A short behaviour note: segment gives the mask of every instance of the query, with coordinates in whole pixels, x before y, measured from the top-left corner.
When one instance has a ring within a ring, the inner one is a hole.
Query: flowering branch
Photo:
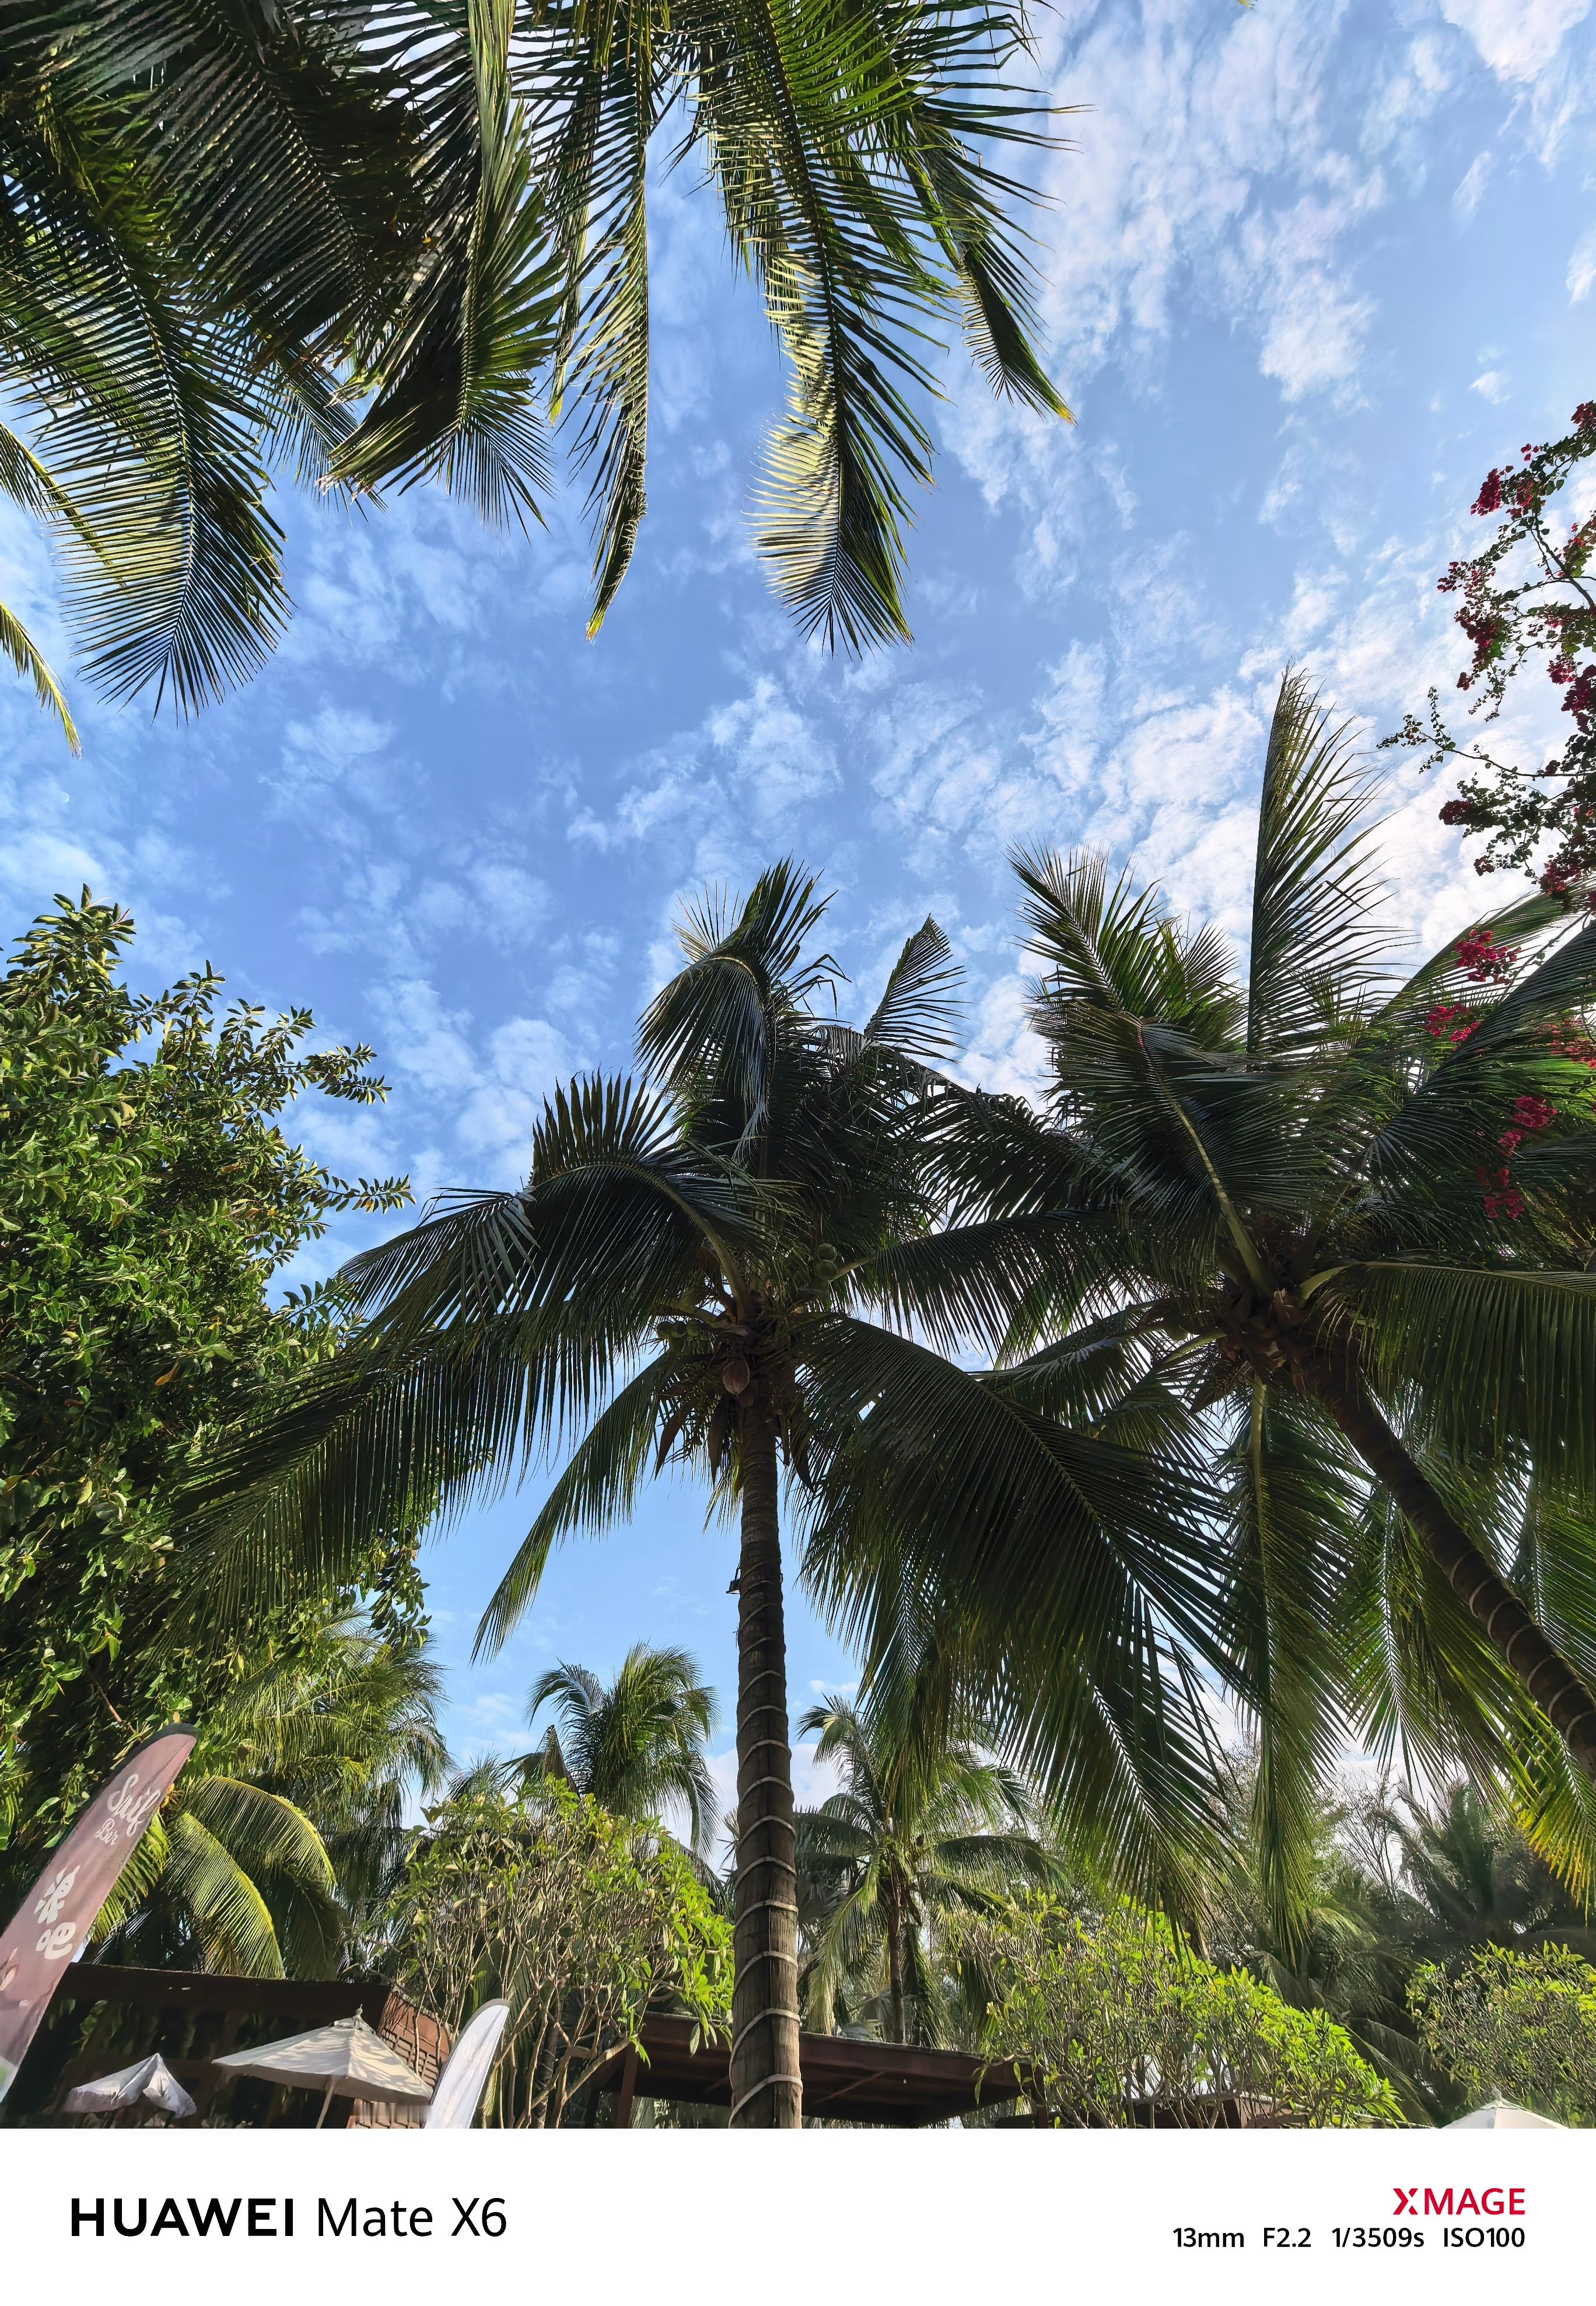
[[[1596,544],[1596,514],[1558,534],[1549,509],[1578,465],[1596,453],[1596,400],[1575,408],[1570,432],[1554,443],[1524,445],[1521,459],[1489,472],[1471,508],[1474,516],[1499,521],[1492,541],[1475,558],[1452,561],[1437,589],[1461,596],[1455,620],[1472,647],[1472,659],[1456,686],[1474,695],[1469,709],[1489,722],[1498,717],[1509,683],[1532,655],[1541,655],[1575,729],[1562,752],[1531,771],[1455,739],[1441,720],[1437,690],[1430,690],[1428,727],[1413,713],[1381,745],[1428,749],[1426,770],[1450,759],[1473,765],[1441,813],[1442,821],[1490,837],[1475,869],[1527,868],[1547,839],[1557,845],[1539,868],[1542,890],[1567,900],[1596,875],[1596,581],[1589,572]]]

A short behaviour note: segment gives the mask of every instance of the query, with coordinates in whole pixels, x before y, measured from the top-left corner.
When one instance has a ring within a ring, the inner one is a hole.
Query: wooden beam
[[[71,1965],[55,1994],[57,2001],[119,2003],[137,2007],[204,2011],[303,2020],[306,2027],[359,2013],[375,2027],[380,2021],[391,1989],[383,1982],[257,1979],[208,1973],[155,1970],[81,1962]]]

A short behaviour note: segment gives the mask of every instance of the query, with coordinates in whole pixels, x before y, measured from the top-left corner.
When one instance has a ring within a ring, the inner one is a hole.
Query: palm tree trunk
[[[762,1387],[740,1407],[741,1542],[738,1585],[738,1821],[730,2076],[732,2127],[796,2128],[801,2124],[797,1952],[797,1883],[779,1525],[776,1431]]]
[[[1581,1770],[1596,1780],[1596,1697],[1559,1653],[1448,1509],[1365,1391],[1354,1371],[1321,1352],[1306,1363],[1304,1374],[1319,1401],[1371,1473],[1387,1489],[1472,1617],[1560,1736]]]
[[[906,2043],[906,2019],[902,1962],[901,1925],[900,1913],[895,1901],[889,1903],[885,1918],[886,1929],[892,2039],[900,2046]]]

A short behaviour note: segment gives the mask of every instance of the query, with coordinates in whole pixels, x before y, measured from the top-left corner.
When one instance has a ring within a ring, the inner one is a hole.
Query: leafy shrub
[[[1476,1950],[1455,1976],[1435,1963],[1421,1968],[1409,1985],[1409,2002],[1424,2048],[1476,2101],[1500,2095],[1574,2126],[1596,2124],[1596,1969],[1564,1946],[1552,1945],[1527,1953],[1489,1945]]]
[[[636,2043],[644,2016],[664,2009],[689,2015],[704,2031],[725,2029],[731,2003],[731,1934],[680,1848],[653,1825],[619,1820],[559,1780],[525,1795],[474,1789],[433,1809],[389,1912],[389,1969],[400,1988],[456,2030],[482,2001],[502,1997],[511,2007],[494,2072],[491,2118],[502,2127],[552,2126],[622,2042]]]
[[[1402,2122],[1393,2093],[1325,2012],[1296,2011],[1243,1970],[1222,1970],[1181,1947],[1165,1920],[1125,1905],[1089,1922],[1037,1893],[959,1931],[959,1951],[987,1980],[986,2046],[994,2062],[1017,2062],[1030,2071],[1032,2098],[1057,2125],[1115,2127],[1149,2122],[1204,2128],[1238,2118],[1245,2124],[1357,2128]]]

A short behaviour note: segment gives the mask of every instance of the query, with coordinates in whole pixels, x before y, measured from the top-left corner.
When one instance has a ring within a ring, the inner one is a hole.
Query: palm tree
[[[204,1727],[195,1751],[96,1921],[95,1934],[110,1954],[165,1967],[193,1966],[264,1977],[333,1975],[403,1866],[406,1798],[440,1784],[448,1758],[433,1712],[440,1685],[437,1670],[418,1647],[392,1647],[354,1622],[326,1622],[285,1658],[269,1661],[243,1681]]]
[[[546,1104],[520,1191],[451,1195],[418,1226],[347,1266],[340,1285],[364,1326],[197,1474],[184,1524],[197,1607],[226,1610],[246,1591],[289,1592],[339,1576],[373,1525],[399,1528],[498,1487],[553,1445],[571,1452],[488,1607],[478,1645],[495,1648],[531,1602],[552,1545],[629,1513],[645,1480],[674,1462],[704,1476],[716,1507],[739,1525],[733,2118],[739,2125],[795,2126],[799,2119],[795,1881],[780,1514],[782,1465],[797,1499],[836,1493],[844,1466],[869,1482],[876,1550],[818,1564],[815,1591],[846,1629],[902,1625],[903,1576],[947,1554],[957,1533],[995,1576],[1045,1544],[1073,1567],[1033,1611],[1024,1640],[1063,1661],[1039,1713],[1061,1755],[1058,1802],[1129,1881],[1160,1885],[1177,1875],[1212,1813],[1201,1703],[1183,1666],[1172,1671],[1170,1623],[1216,1658],[1217,1590],[1173,1475],[1148,1468],[1140,1449],[1157,1412],[1142,1401],[1121,1432],[1074,1431],[1016,1407],[926,1340],[960,1335],[991,1310],[992,1231],[940,1232],[932,1175],[933,1063],[947,1045],[951,986],[946,942],[932,922],[909,939],[866,1024],[857,1029],[835,1020],[836,962],[814,946],[824,901],[790,862],[765,873],[740,910],[707,901],[681,924],[684,965],[645,1012],[637,1037],[648,1082],[578,1080]],[[1008,1285],[1041,1270],[1006,1226],[998,1243]]]
[[[531,1692],[527,1719],[533,1725],[544,1704],[552,1704],[559,1718],[540,1747],[507,1765],[529,1781],[559,1775],[614,1815],[640,1822],[679,1806],[688,1814],[691,1849],[702,1857],[716,1824],[714,1793],[704,1751],[716,1720],[714,1693],[698,1681],[696,1662],[684,1650],[636,1644],[608,1686],[585,1667],[563,1662],[542,1675]]]
[[[644,508],[649,354],[647,167],[661,133],[717,185],[735,261],[756,279],[791,366],[792,397],[766,458],[762,547],[803,628],[852,647],[908,636],[900,591],[908,484],[928,480],[932,443],[915,403],[934,393],[931,332],[955,315],[994,390],[1067,415],[1032,346],[1031,266],[1007,213],[1032,197],[994,157],[1050,143],[1046,107],[1011,90],[1005,73],[1028,39],[1020,5],[771,9],[762,0],[517,11],[514,0],[254,0],[221,11],[189,0],[0,0],[0,373],[37,436],[0,429],[0,485],[60,541],[90,678],[115,698],[151,687],[187,712],[253,672],[287,619],[279,532],[264,506],[272,469],[342,493],[434,479],[492,520],[525,525],[550,485],[549,421],[564,424],[592,488],[596,630],[623,576]],[[17,618],[0,608],[0,645],[76,740],[55,677]]]
[[[905,1735],[883,1717],[834,1696],[810,1709],[798,1723],[799,1737],[818,1736],[815,1761],[841,1772],[841,1789],[796,1818],[798,1871],[818,1909],[805,1981],[805,2003],[812,2026],[832,2031],[840,1989],[875,1988],[885,2039],[936,2042],[943,2034],[936,1968],[938,1928],[951,1915],[980,1908],[1024,1884],[1047,1881],[1056,1871],[1055,1859],[1032,1830],[1034,1801],[1023,1781],[968,1741],[910,1724]]]
[[[1378,1824],[1391,1839],[1408,1905],[1410,1968],[1423,1960],[1449,1962],[1485,1944],[1524,1950],[1564,1943],[1589,1960],[1596,1950],[1587,1907],[1545,1865],[1533,1848],[1473,1787],[1456,1783],[1428,1805],[1408,1797],[1383,1803]]]
[[[1012,1097],[948,1091],[943,1137],[955,1206],[968,1217],[1051,1231],[1066,1280],[1013,1306],[1004,1382],[1037,1406],[1076,1404],[1126,1358],[1175,1393],[1219,1458],[1207,1500],[1234,1609],[1233,1673],[1252,1692],[1260,1839],[1278,1915],[1305,1895],[1318,1784],[1351,1722],[1382,1749],[1399,1738],[1430,1777],[1457,1763],[1517,1785],[1546,1834],[1567,1846],[1587,1829],[1596,1743],[1596,1568],[1588,1533],[1596,1489],[1596,1210],[1590,1043],[1579,1020],[1596,984],[1596,924],[1539,896],[1515,904],[1449,943],[1402,983],[1385,975],[1361,819],[1370,795],[1348,767],[1348,741],[1295,672],[1281,687],[1265,764],[1246,975],[1238,979],[1219,930],[1187,924],[1089,854],[1020,856],[1025,927],[1043,963],[1031,1015],[1048,1047],[1053,1081],[1045,1114]],[[1005,1603],[1018,1623],[1053,1567],[1039,1552]]]

